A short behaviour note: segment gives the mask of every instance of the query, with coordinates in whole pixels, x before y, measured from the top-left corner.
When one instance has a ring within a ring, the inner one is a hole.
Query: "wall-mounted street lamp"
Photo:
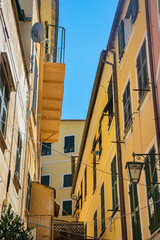
[[[125,169],[127,169],[127,171],[129,178],[130,182],[137,184],[138,183],[140,179],[141,173],[144,163],[145,162],[136,162],[135,160],[135,156],[136,156],[138,160],[142,158],[140,157],[144,157],[145,158],[147,156],[158,155],[160,156],[159,154],[135,154],[134,151],[132,155],[133,157],[133,162],[127,162],[126,165]]]

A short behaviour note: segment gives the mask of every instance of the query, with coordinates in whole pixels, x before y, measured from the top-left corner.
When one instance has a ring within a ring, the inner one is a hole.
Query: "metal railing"
[[[45,25],[45,33],[46,39],[48,39],[45,44],[45,62],[51,62],[60,63],[64,63],[65,59],[65,30],[63,27],[55,25],[51,25],[46,22]]]

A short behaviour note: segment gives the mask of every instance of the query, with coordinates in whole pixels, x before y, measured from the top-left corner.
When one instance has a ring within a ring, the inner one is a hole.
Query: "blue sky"
[[[59,0],[59,25],[64,27],[66,32],[65,53],[65,62],[66,66],[64,88],[64,92],[62,110],[62,119],[84,119],[86,118],[91,95],[99,59],[101,51],[106,48],[107,43],[109,36],[118,1],[119,0]]]

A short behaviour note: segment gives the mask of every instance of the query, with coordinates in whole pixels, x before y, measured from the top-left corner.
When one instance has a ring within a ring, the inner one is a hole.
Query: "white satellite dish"
[[[34,42],[40,43],[42,40],[44,36],[44,29],[43,25],[39,22],[35,23],[32,27],[31,32],[31,37]]]

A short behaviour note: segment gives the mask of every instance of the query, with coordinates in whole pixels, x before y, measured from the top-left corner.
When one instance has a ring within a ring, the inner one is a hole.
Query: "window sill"
[[[13,183],[15,187],[17,193],[17,195],[20,189],[21,189],[21,185],[16,173],[16,171],[14,174]]]
[[[5,139],[1,130],[0,128],[0,146],[4,154],[5,149],[7,149],[7,147]]]

